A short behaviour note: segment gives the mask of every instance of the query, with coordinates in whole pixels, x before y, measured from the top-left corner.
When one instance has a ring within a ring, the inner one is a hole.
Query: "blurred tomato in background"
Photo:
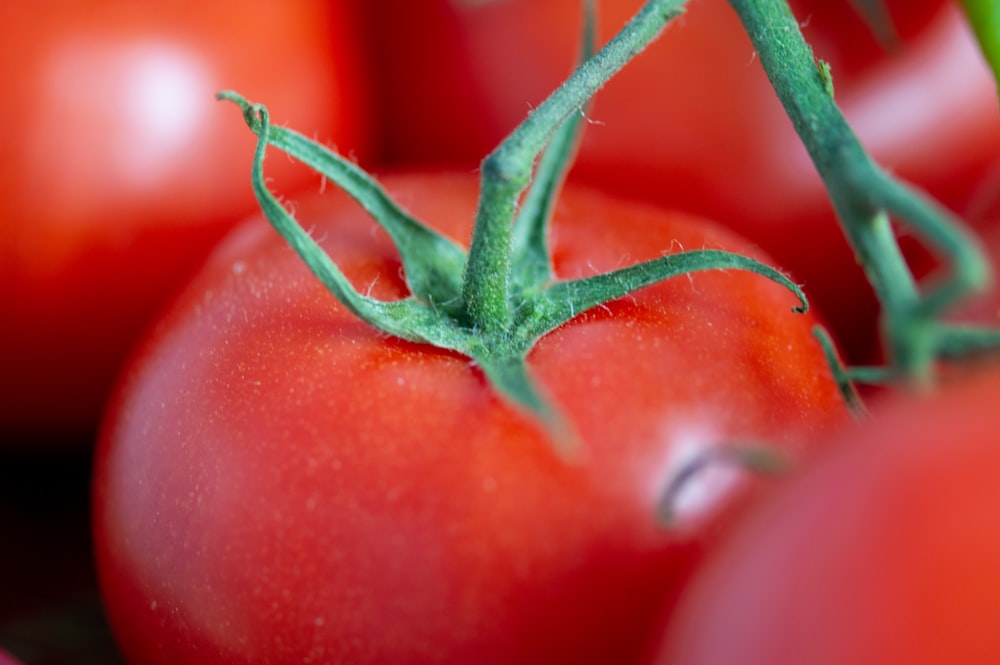
[[[0,650],[0,665],[20,665],[19,661],[15,660],[12,656]]]
[[[773,91],[734,10],[725,1],[691,0],[684,15],[597,94],[572,178],[611,191],[722,220],[761,246],[801,282],[852,358],[868,354],[878,306],[838,226],[821,182]],[[425,0],[373,0],[367,4],[370,27],[385,46],[375,54],[381,78],[380,124],[388,146],[383,156],[388,163],[447,163],[472,168],[572,71],[579,46],[581,11],[578,0]],[[964,194],[959,190],[1000,151],[1000,115],[996,111],[995,86],[958,8],[943,0],[893,0],[886,3],[896,39],[878,41],[849,0],[793,0],[790,4],[818,58],[831,63],[837,98],[844,112],[877,161],[953,206]],[[598,3],[599,42],[606,42],[643,3],[639,0],[622,0]]]
[[[231,225],[256,209],[248,177],[255,140],[231,106],[214,101],[216,91],[229,87],[269,104],[274,118],[363,159],[370,152],[369,97],[354,2],[335,0],[251,0],[237,4],[215,0],[163,0],[143,4],[124,0],[64,1],[0,4],[0,78],[4,83],[4,102],[0,107],[0,199],[4,202],[0,244],[0,437],[34,446],[41,439],[59,443],[91,435],[120,361],[151,316]],[[275,159],[268,171],[282,191],[319,179],[287,159]]]

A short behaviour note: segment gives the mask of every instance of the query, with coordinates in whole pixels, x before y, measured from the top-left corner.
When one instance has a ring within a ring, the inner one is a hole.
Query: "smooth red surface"
[[[625,663],[638,657],[658,609],[714,538],[724,516],[749,499],[757,484],[750,474],[731,469],[696,476],[678,499],[675,529],[664,529],[654,514],[667,484],[692,458],[715,446],[768,440],[794,455],[847,415],[810,330],[815,318],[791,312],[796,299],[782,287],[751,273],[714,271],[671,280],[586,313],[543,339],[528,357],[531,368],[582,438],[577,459],[560,459],[539,425],[500,401],[465,357],[387,338],[344,311],[264,222],[255,219],[228,239],[152,332],[129,366],[107,419],[97,454],[93,516],[98,565],[107,609],[124,653],[133,665],[324,661],[360,663]],[[701,220],[571,189],[562,198],[553,227],[554,266],[562,278],[584,276],[685,248],[718,247],[749,251],[747,243]],[[338,194],[296,200],[297,215],[361,290],[385,299],[404,295],[396,253],[372,221]],[[462,243],[468,238],[477,188],[473,175],[385,177],[385,185],[405,207]]]
[[[877,406],[873,419],[836,437],[803,472],[763,503],[696,577],[678,612],[664,622],[666,638],[656,664],[713,665],[737,662],[752,665],[814,664],[917,665],[948,662],[985,665],[1000,660],[1000,637],[994,620],[1000,610],[1000,488],[1000,450],[994,413],[1000,393],[1000,374],[995,366],[971,375],[956,377],[940,394],[916,396]]]
[[[237,4],[215,0],[170,0],[150,5],[119,0],[96,0],[85,2],[3,3],[0,12],[0,76],[6,92],[0,106],[3,220],[0,224],[0,395],[0,436],[7,439],[92,434],[117,367],[146,323],[230,226],[256,209],[248,177],[255,141],[232,106],[213,99],[218,89],[231,88],[268,103],[275,119],[362,156],[370,152],[369,101],[363,78],[356,18],[348,2],[254,0]],[[319,180],[286,160],[275,160],[273,176],[287,187]]]

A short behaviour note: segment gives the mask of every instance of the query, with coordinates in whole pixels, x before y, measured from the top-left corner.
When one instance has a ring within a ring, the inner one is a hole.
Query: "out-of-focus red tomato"
[[[790,665],[794,664],[927,665],[948,662],[984,665],[1000,661],[1000,637],[994,620],[1000,610],[1000,490],[1000,458],[994,414],[1000,394],[1000,372],[983,367],[971,376],[958,377],[938,394],[914,396],[875,408],[873,419],[827,442],[815,459],[748,517],[696,577],[677,613],[665,622],[663,643],[654,662],[658,665]]]
[[[0,432],[27,437],[91,431],[121,358],[147,320],[231,224],[256,208],[248,176],[255,141],[213,95],[220,88],[236,87],[269,103],[276,119],[362,155],[369,151],[368,108],[355,12],[349,2],[317,0],[253,0],[237,4],[215,0],[169,0],[152,4],[113,0],[83,2],[0,3],[0,78],[4,83],[4,101],[0,108],[0,193],[4,217],[0,229]],[[285,160],[275,160],[271,173],[287,187],[314,177]]]

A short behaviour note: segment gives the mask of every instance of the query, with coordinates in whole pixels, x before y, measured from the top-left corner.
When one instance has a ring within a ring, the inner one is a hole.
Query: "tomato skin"
[[[653,662],[698,665],[733,662],[775,665],[787,663],[925,664],[946,662],[995,663],[1000,657],[1000,641],[993,619],[1000,608],[1000,519],[997,512],[1000,457],[993,414],[1000,391],[1000,374],[994,365],[955,379],[937,395],[903,399],[877,407],[873,420],[835,437],[804,471],[759,506],[695,578],[678,612],[670,617],[664,646]]]
[[[26,436],[93,435],[104,400],[125,353],[150,318],[231,225],[257,209],[247,177],[255,142],[229,108],[213,99],[218,89],[234,87],[269,101],[276,118],[363,156],[371,152],[368,107],[353,10],[347,2],[253,0],[238,7],[222,1],[167,0],[152,8],[121,0],[88,2],[6,3],[0,11],[0,77],[7,88],[0,121],[7,129],[0,145],[3,164],[0,190],[5,220],[0,229],[0,305],[5,322],[0,335],[0,431]],[[276,159],[273,175],[288,188],[316,179],[307,170]]]
[[[584,315],[544,338],[529,356],[530,366],[581,435],[581,457],[568,462],[556,453],[538,425],[500,401],[464,357],[385,337],[341,308],[264,222],[257,219],[231,236],[137,351],[108,414],[96,457],[93,536],[108,615],[129,661],[136,664],[294,662],[309,656],[351,663],[475,663],[627,662],[636,658],[657,609],[713,536],[707,525],[752,494],[754,482],[737,474],[734,487],[719,491],[706,482],[703,509],[680,510],[677,531],[664,530],[655,517],[656,504],[681,456],[720,442],[769,439],[797,454],[798,442],[843,421],[845,410],[809,330],[812,316],[791,314],[794,298],[782,288],[749,273],[712,272],[666,282]],[[562,196],[553,231],[553,252],[559,276],[581,276],[678,249],[741,242],[703,222],[571,189]],[[397,255],[373,222],[339,195],[297,201],[297,214],[358,287],[383,299],[404,295]],[[457,240],[466,242],[475,207],[474,177],[403,174],[382,179],[404,206]]]

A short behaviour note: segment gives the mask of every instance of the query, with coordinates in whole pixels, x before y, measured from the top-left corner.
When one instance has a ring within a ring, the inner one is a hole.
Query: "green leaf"
[[[1000,0],[960,0],[978,42],[981,50],[994,75],[994,79],[1000,82]]]

